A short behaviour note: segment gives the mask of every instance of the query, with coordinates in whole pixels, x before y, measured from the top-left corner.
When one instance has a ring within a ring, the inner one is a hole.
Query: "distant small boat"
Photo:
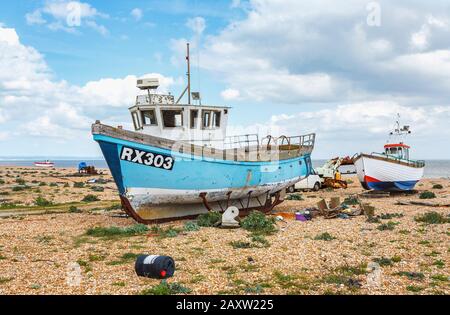
[[[423,177],[425,162],[410,160],[409,155],[410,146],[406,145],[403,141],[389,141],[384,147],[384,153],[374,153],[368,154],[362,153],[353,158],[354,163],[357,171],[358,178],[364,188],[368,190],[393,191],[408,191],[413,189],[418,181]],[[400,123],[398,118],[394,131],[390,133],[390,137],[401,137],[411,133],[408,126],[404,126],[400,129]]]
[[[34,166],[36,167],[53,168],[55,164],[53,164],[55,163],[48,160],[45,161],[40,161],[34,162]]]

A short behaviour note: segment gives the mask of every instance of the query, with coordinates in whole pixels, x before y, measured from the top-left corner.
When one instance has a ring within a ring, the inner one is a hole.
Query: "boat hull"
[[[99,144],[119,191],[123,206],[128,213],[139,222],[148,223],[166,221],[176,218],[188,218],[212,210],[224,210],[229,206],[233,205],[245,210],[258,209],[269,211],[283,199],[280,192],[308,175],[310,167],[310,158],[309,154],[283,160],[273,161],[248,162],[219,159],[176,152],[160,147],[102,134],[94,134],[94,138]],[[170,162],[156,165],[143,157],[149,156],[155,161],[160,155],[159,162],[166,161]]]
[[[408,165],[408,163],[401,163],[396,160],[363,154],[357,157],[354,161],[358,178],[364,188],[368,190],[393,191],[407,191],[412,190],[423,175],[424,167],[418,167],[415,165]]]

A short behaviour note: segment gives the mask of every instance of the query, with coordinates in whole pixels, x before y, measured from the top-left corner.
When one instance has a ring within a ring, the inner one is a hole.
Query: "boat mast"
[[[187,86],[179,97],[175,103],[177,105],[186,92],[187,90],[188,94],[188,105],[191,105],[191,93],[190,74],[190,58],[189,43],[187,43],[187,53],[186,57],[187,63],[187,76],[188,82]]]
[[[188,105],[191,105],[191,95],[190,78],[190,58],[189,43],[187,43],[187,57],[186,55],[187,63],[187,69],[188,87]]]
[[[401,143],[402,143],[401,138],[403,136],[405,136],[411,133],[410,128],[410,126],[406,125],[405,125],[402,127],[400,127],[400,115],[401,114],[397,113],[397,119],[395,125],[394,130],[389,133],[390,137],[396,137],[396,135]]]

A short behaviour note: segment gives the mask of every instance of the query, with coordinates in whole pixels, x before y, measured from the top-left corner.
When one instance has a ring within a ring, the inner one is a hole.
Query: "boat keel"
[[[283,202],[283,193],[280,191],[272,195],[266,195],[265,200],[261,196],[257,197],[252,197],[250,192],[247,198],[236,200],[226,200],[225,202],[215,201],[211,202],[207,200],[207,193],[200,193],[199,197],[202,199],[202,203],[183,205],[176,204],[170,205],[144,205],[138,209],[134,209],[127,197],[122,195],[120,196],[122,207],[126,214],[139,223],[144,224],[156,224],[180,220],[184,220],[195,219],[201,214],[207,213],[211,211],[224,212],[230,206],[236,206],[239,210],[239,216],[247,216],[252,211],[260,211],[267,214],[271,212],[273,208]]]

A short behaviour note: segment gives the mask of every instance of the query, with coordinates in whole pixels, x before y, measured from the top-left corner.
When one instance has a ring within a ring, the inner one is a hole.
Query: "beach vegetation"
[[[97,196],[90,194],[87,195],[83,197],[82,202],[95,202],[100,200]]]
[[[160,238],[172,238],[178,236],[178,234],[182,232],[183,231],[179,228],[176,228],[172,226],[169,227],[165,229],[159,226],[155,225],[150,228],[150,232],[157,235]]]
[[[382,213],[380,216],[381,219],[385,220],[389,220],[395,218],[402,218],[404,216],[403,213]]]
[[[396,275],[408,277],[407,278],[410,280],[422,280],[426,277],[425,276],[423,273],[419,272],[409,272],[401,271],[397,273],[396,274]]]
[[[412,285],[410,285],[406,287],[406,290],[416,293],[422,291],[423,289],[423,287],[416,286]]]
[[[432,275],[431,278],[432,280],[444,282],[448,282],[449,280],[449,276],[441,274],[435,274],[437,275]]]
[[[336,239],[336,238],[329,233],[328,232],[324,232],[324,233],[318,235],[314,237],[314,240],[318,240],[329,241]]]
[[[142,254],[130,253],[132,252],[128,252],[121,255],[119,260],[115,260],[107,263],[107,265],[118,265],[125,264],[137,259],[137,257],[141,255]]]
[[[445,264],[442,260],[437,260],[433,262],[433,265],[441,269],[444,268]]]
[[[5,202],[0,204],[0,209],[4,210],[5,209],[14,209],[18,207],[18,204],[13,202]]]
[[[24,179],[20,178],[18,178],[14,181],[18,184],[21,185],[25,185],[25,183],[26,183]]]
[[[12,188],[13,193],[14,192],[25,191],[25,190],[30,189],[30,187],[25,185],[26,186],[16,186]]]
[[[196,222],[192,221],[189,221],[184,224],[184,230],[188,232],[194,231],[198,231],[200,228],[198,224]]]
[[[443,189],[443,186],[440,184],[434,184],[432,187],[432,189]]]
[[[426,213],[422,215],[419,215],[414,218],[416,222],[419,222],[429,224],[441,224],[450,223],[450,218],[446,217],[439,213],[434,211],[432,211]]]
[[[183,294],[187,294],[192,292],[192,290],[186,287],[179,283],[175,282],[169,283],[165,280],[162,280],[159,284],[152,287],[144,290],[139,293],[142,295],[170,295]]]
[[[0,277],[0,284],[3,284],[11,281],[15,278],[11,277]]]
[[[128,237],[140,235],[147,233],[149,230],[147,226],[143,224],[134,224],[134,225],[126,227],[110,226],[112,227],[97,227],[91,228],[86,231],[86,235],[94,237],[108,238],[121,237]]]
[[[384,223],[382,224],[377,227],[378,230],[383,231],[390,231],[394,230],[395,226],[399,224],[400,223],[390,221],[386,223]]]
[[[275,223],[275,218],[267,216],[263,213],[259,211],[253,211],[241,221],[241,226],[245,229],[255,234],[264,235],[268,235],[276,232]]]
[[[34,200],[34,204],[37,206],[42,207],[48,207],[53,205],[53,202],[50,201],[41,196],[39,196]]]
[[[381,223],[381,221],[379,217],[377,216],[368,216],[366,222],[371,223]]]
[[[99,261],[103,261],[106,257],[105,255],[93,254],[89,254],[88,260],[91,262]]]
[[[269,247],[270,245],[270,244],[266,238],[264,236],[260,235],[251,235],[251,241],[255,243],[257,243],[264,247]]]
[[[399,260],[399,257],[388,258],[384,257],[379,257],[381,258],[373,258],[372,261],[377,263],[381,266],[384,267],[388,266],[392,266],[393,264],[401,261],[401,257]]]
[[[293,193],[295,194],[291,194],[287,195],[285,199],[288,200],[294,200],[299,201],[304,200],[303,196],[302,195],[298,193]]]
[[[253,245],[249,242],[243,241],[231,241],[230,244],[234,249],[242,249],[251,248],[252,246]]]
[[[432,199],[436,198],[436,196],[434,192],[426,191],[425,191],[421,193],[420,192],[419,199]]]
[[[123,281],[119,281],[117,282],[113,282],[112,284],[113,286],[124,287],[126,286],[126,283]]]
[[[84,268],[84,270],[86,273],[92,271],[92,267],[90,263],[84,260],[80,259],[79,259],[75,262],[77,262],[79,266]]]
[[[75,206],[74,207],[73,205],[69,207],[69,213],[80,213],[83,211],[81,210]]]
[[[122,209],[122,205],[119,203],[115,204],[114,204],[105,209],[107,211],[118,210]]]
[[[197,221],[198,225],[204,227],[211,227],[216,226],[221,223],[222,215],[218,212],[214,211],[210,211],[207,213],[205,213],[198,216]]]
[[[76,188],[84,188],[85,184],[82,182],[74,182],[73,187]]]

